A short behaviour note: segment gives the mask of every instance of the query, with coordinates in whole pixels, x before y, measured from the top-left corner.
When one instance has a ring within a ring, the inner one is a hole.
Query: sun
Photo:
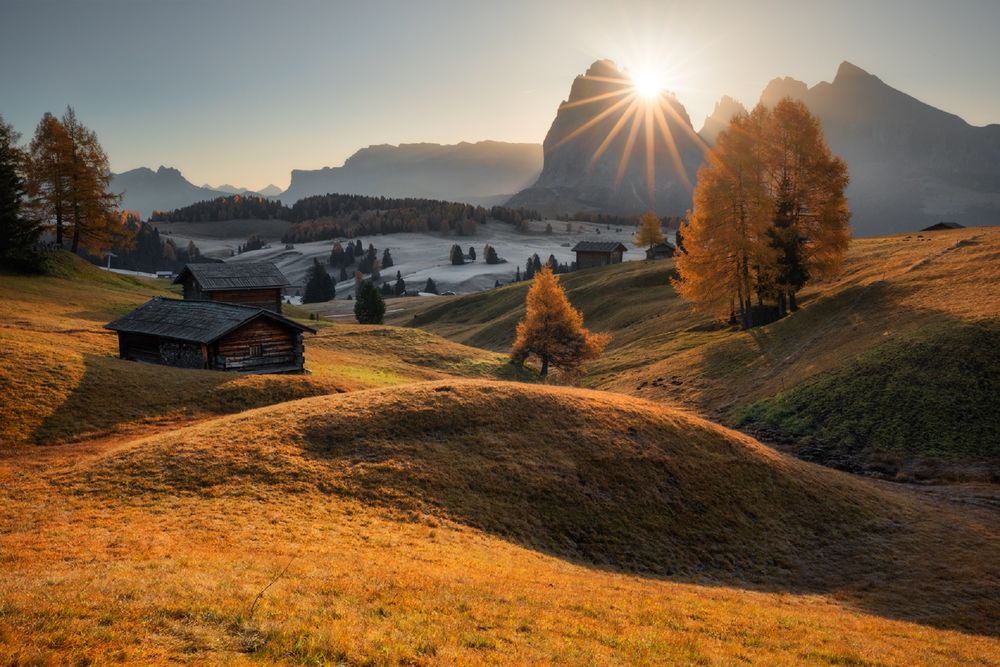
[[[628,73],[631,79],[636,93],[641,97],[648,100],[656,99],[661,93],[664,87],[662,78],[652,71],[648,70],[641,70]]]

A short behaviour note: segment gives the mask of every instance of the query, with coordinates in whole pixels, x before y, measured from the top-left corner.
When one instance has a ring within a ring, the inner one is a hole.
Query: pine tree
[[[313,263],[307,274],[307,279],[303,297],[303,303],[313,303],[329,301],[335,297],[335,286],[332,279],[318,259],[314,258]]]
[[[341,265],[340,269],[339,280],[341,283],[349,279],[345,266]]]
[[[390,252],[388,248],[386,248],[383,253],[381,265],[384,270],[393,266],[393,260],[391,256]]]
[[[464,254],[461,248],[458,244],[454,244],[451,248],[450,253],[450,258],[451,264],[456,265],[463,265],[465,262]]]
[[[438,289],[435,283],[431,277],[428,277],[423,291],[427,293],[438,294]]]
[[[557,278],[547,265],[537,273],[526,299],[526,316],[517,326],[516,337],[511,354],[515,362],[522,363],[531,355],[537,356],[541,362],[540,374],[544,377],[548,372],[550,364],[567,371],[572,371],[585,361],[599,356],[611,338],[605,334],[593,334],[583,327],[582,314],[571,306]]]
[[[65,240],[65,229],[70,209],[68,193],[72,176],[71,140],[62,122],[47,111],[39,122],[29,148],[29,152],[26,189],[33,215],[53,226],[56,245],[62,246]]]
[[[521,282],[522,278],[522,277],[519,265],[517,268],[516,266],[516,271],[514,281],[517,282]]]
[[[382,296],[379,291],[370,280],[361,281],[354,307],[355,316],[357,321],[362,324],[382,324],[385,311],[385,303]]]
[[[476,252],[473,246],[470,246],[468,252],[468,256],[470,261],[475,262],[477,257]]]
[[[27,158],[17,145],[20,135],[0,117],[0,266],[23,271],[34,271],[40,269],[41,259],[33,249],[42,231],[40,222],[26,215],[23,209],[25,190],[25,181],[21,174]]]
[[[484,253],[485,262],[490,265],[495,265],[500,263],[500,260],[495,249],[491,245],[487,244],[484,248],[483,255]]]
[[[647,211],[639,219],[636,241],[637,246],[650,248],[664,241],[661,224],[661,221],[653,211]]]
[[[405,281],[397,271],[397,278],[393,290],[396,296],[400,296],[405,295],[406,289],[406,285]]]

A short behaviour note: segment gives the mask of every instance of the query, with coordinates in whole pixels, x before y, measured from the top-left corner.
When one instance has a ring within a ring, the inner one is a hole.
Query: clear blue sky
[[[850,60],[893,86],[978,125],[1000,121],[1000,2],[969,0],[950,2],[639,2],[512,0],[491,3],[418,0],[352,2],[219,0],[0,0],[0,114],[28,136],[44,111],[58,112],[71,103],[84,123],[97,131],[116,171],[163,164],[180,168],[191,181],[259,188],[270,182],[286,186],[290,169],[337,166],[358,147],[376,143],[473,141],[485,139],[540,142],[573,78],[597,58],[606,57],[628,66],[655,69],[686,106],[697,129],[720,96],[727,93],[752,106],[770,78],[789,75],[811,84],[832,78],[841,60]]]

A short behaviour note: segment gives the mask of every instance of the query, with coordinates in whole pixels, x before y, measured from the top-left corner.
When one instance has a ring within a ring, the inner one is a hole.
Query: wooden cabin
[[[623,261],[623,255],[627,248],[620,242],[581,241],[572,248],[572,252],[576,253],[576,263],[577,269],[584,269],[620,263]]]
[[[185,300],[207,300],[266,309],[280,314],[282,310],[282,291],[290,283],[275,265],[269,262],[233,262],[229,263],[188,263],[172,282],[183,285],[183,295]]]
[[[928,232],[933,231],[941,231],[965,228],[964,226],[956,222],[939,222],[935,224],[922,229],[920,231]]]
[[[166,299],[157,297],[104,327],[118,333],[120,358],[178,367],[256,373],[304,373],[303,333],[316,331],[267,309],[209,301]]]
[[[646,260],[657,260],[673,258],[676,248],[671,244],[665,241],[654,245],[646,250]]]

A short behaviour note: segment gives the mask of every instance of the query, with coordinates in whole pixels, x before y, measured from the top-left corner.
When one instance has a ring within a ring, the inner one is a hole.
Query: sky
[[[540,143],[574,78],[600,57],[653,76],[681,99],[697,130],[724,93],[752,107],[770,79],[788,75],[811,84],[834,78],[839,63],[847,59],[890,85],[978,125],[1000,122],[1000,4],[997,0],[789,2],[669,2],[505,0],[501,2],[415,0],[348,2],[309,0],[0,0],[0,114],[27,138],[45,111],[58,113],[71,104],[82,122],[96,131],[117,172],[139,167],[176,166],[193,183],[229,184],[256,189],[271,183],[287,187],[291,170],[341,165],[356,149],[373,144],[494,140]]]

